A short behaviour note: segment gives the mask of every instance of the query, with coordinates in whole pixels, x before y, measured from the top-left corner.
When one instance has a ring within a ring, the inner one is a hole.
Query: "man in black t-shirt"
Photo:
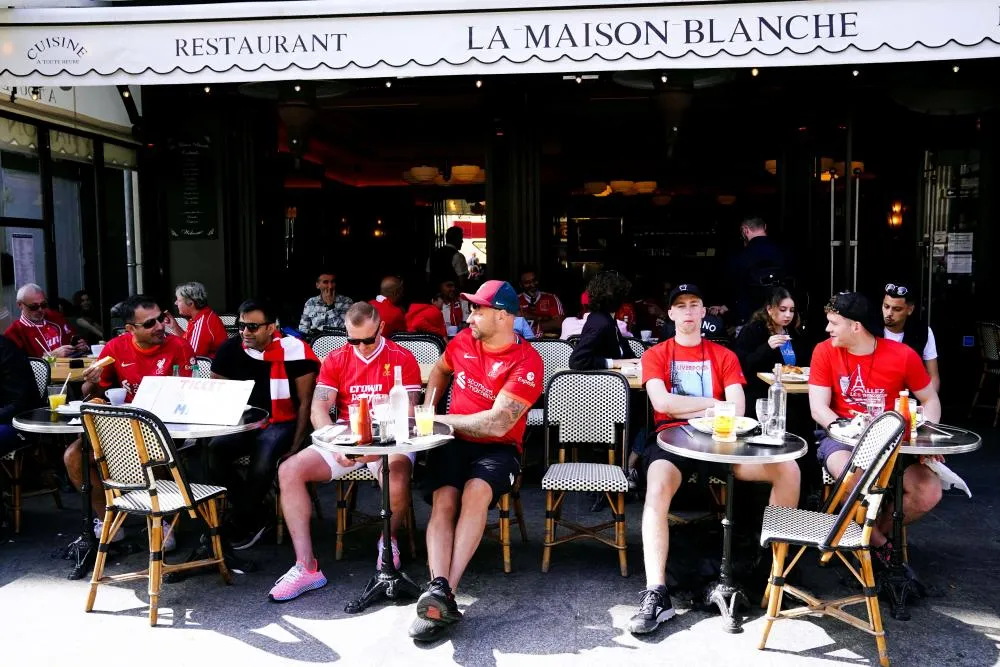
[[[215,438],[208,444],[206,466],[211,482],[227,486],[232,508],[225,535],[237,551],[254,545],[272,524],[273,512],[261,506],[273,482],[279,458],[299,450],[310,427],[310,408],[320,363],[306,342],[290,337],[281,337],[276,324],[276,314],[270,305],[248,299],[240,306],[238,327],[241,337],[228,339],[218,350],[212,365],[212,378],[255,381],[249,400],[252,407],[265,409],[271,417],[266,429]],[[251,458],[245,481],[235,471],[234,460],[247,455]]]

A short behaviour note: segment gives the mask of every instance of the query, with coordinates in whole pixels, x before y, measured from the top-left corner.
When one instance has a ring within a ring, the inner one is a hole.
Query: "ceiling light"
[[[31,99],[36,101],[40,98],[41,94],[40,87],[32,87],[30,90]]]
[[[960,66],[958,65],[954,65],[952,69],[952,70],[954,73],[958,73],[960,70]]]
[[[855,77],[859,76],[860,73],[859,70],[853,70],[851,74]]]
[[[583,80],[582,76],[578,75],[575,78],[576,83],[580,84]]]
[[[297,92],[301,92],[302,88],[301,85],[296,84],[294,87],[294,91]]]
[[[476,80],[475,84],[476,88],[481,88],[483,84],[484,83],[480,80]]]
[[[385,83],[385,87],[387,88],[391,88],[392,84],[392,81],[387,80]]]
[[[211,87],[209,86],[205,86],[204,88],[204,92],[208,95],[211,91]]]
[[[758,68],[754,68],[751,70],[751,74],[753,77],[757,77],[759,74],[759,70]]]
[[[661,82],[664,84],[666,84],[668,82],[668,78],[667,74],[662,74],[660,78]]]
[[[130,97],[130,93],[129,90],[124,90],[123,92],[122,90],[122,95],[124,98],[128,98]]]

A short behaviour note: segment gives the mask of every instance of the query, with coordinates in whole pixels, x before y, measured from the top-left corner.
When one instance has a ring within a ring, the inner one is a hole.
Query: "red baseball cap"
[[[475,294],[461,293],[461,298],[480,306],[503,310],[516,315],[520,309],[519,301],[515,290],[507,281],[491,280],[484,283]]]

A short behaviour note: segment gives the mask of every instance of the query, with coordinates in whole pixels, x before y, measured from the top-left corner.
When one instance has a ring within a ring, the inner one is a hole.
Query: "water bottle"
[[[401,366],[394,366],[394,384],[389,393],[389,408],[391,423],[391,435],[397,444],[409,439],[409,401],[408,394],[403,384]]]
[[[771,415],[769,424],[765,430],[766,434],[778,438],[783,438],[785,433],[787,409],[787,392],[781,380],[781,376],[782,364],[776,364],[774,368],[774,382],[768,390],[768,398],[771,408]]]
[[[179,376],[179,365],[175,364],[172,367],[172,376],[177,377]]]

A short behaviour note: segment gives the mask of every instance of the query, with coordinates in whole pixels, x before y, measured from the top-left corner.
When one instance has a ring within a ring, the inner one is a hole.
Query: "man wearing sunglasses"
[[[884,338],[905,344],[912,348],[922,359],[925,367],[932,380],[935,391],[940,392],[940,379],[935,336],[930,327],[923,324],[919,318],[912,317],[916,306],[915,294],[912,289],[905,285],[897,283],[889,283],[885,285],[882,306],[882,314],[884,322]]]
[[[425,404],[430,405],[431,396],[442,397],[452,379],[449,413],[435,418],[454,427],[455,439],[428,453],[428,489],[432,494],[432,509],[427,531],[428,559],[432,581],[417,602],[417,617],[408,632],[417,641],[431,641],[462,618],[453,593],[482,537],[489,508],[510,490],[520,470],[520,458],[528,411],[543,392],[543,363],[537,351],[514,332],[514,321],[520,308],[517,293],[507,281],[487,280],[475,294],[461,294],[470,304],[469,327],[454,337],[430,373]]]
[[[57,313],[48,309],[48,304],[45,293],[40,286],[29,282],[19,288],[16,296],[17,304],[21,312],[20,318],[9,325],[4,334],[11,340],[29,357],[43,358],[48,356],[66,357],[79,353],[86,353],[89,349],[86,340],[76,335],[76,331]]]
[[[236,551],[251,548],[273,524],[274,508],[264,506],[264,500],[271,488],[278,462],[283,456],[297,452],[310,431],[310,410],[319,362],[308,343],[291,336],[282,336],[278,329],[276,312],[271,303],[250,299],[240,304],[238,326],[240,336],[226,341],[218,350],[212,365],[212,378],[255,382],[249,400],[250,406],[266,410],[270,416],[267,427],[262,430],[213,438],[207,449],[206,469],[212,482],[228,487],[231,508],[224,526],[225,537]],[[238,474],[234,460],[248,455],[251,462],[244,478]]]
[[[118,385],[126,390],[124,402],[131,403],[144,377],[151,376],[168,376],[174,374],[190,378],[195,358],[192,348],[184,339],[166,334],[165,325],[166,316],[154,299],[144,295],[131,296],[122,304],[120,312],[125,321],[126,332],[108,342],[101,356],[114,358],[115,362],[101,368],[90,367],[84,372],[83,397],[103,396],[106,390]],[[80,441],[76,440],[66,451],[64,457],[69,477],[78,488],[82,482]],[[97,517],[103,516],[105,503],[103,487],[97,473],[97,466],[90,467],[91,479],[91,502]],[[165,550],[173,545],[172,533],[165,538]],[[95,534],[100,536],[101,520],[95,519]],[[113,539],[117,541],[125,534],[120,530]]]
[[[402,367],[402,380],[412,404],[416,402],[421,388],[420,368],[412,353],[382,335],[384,324],[375,305],[361,302],[352,305],[346,316],[347,345],[331,352],[323,362],[312,403],[311,413],[314,429],[329,425],[336,419],[346,422],[349,418],[349,406],[364,395],[386,397],[394,382],[394,367]],[[353,459],[313,445],[283,462],[278,471],[283,516],[295,550],[296,562],[276,583],[268,595],[272,601],[283,602],[326,585],[327,581],[316,560],[310,533],[311,501],[306,486],[308,482],[323,483],[339,478],[365,465],[381,485],[382,476],[380,456],[369,456]],[[401,566],[396,531],[409,509],[411,475],[415,454],[389,456],[391,527],[391,550],[395,568]],[[377,541],[377,567],[381,567],[383,543],[381,539]]]

